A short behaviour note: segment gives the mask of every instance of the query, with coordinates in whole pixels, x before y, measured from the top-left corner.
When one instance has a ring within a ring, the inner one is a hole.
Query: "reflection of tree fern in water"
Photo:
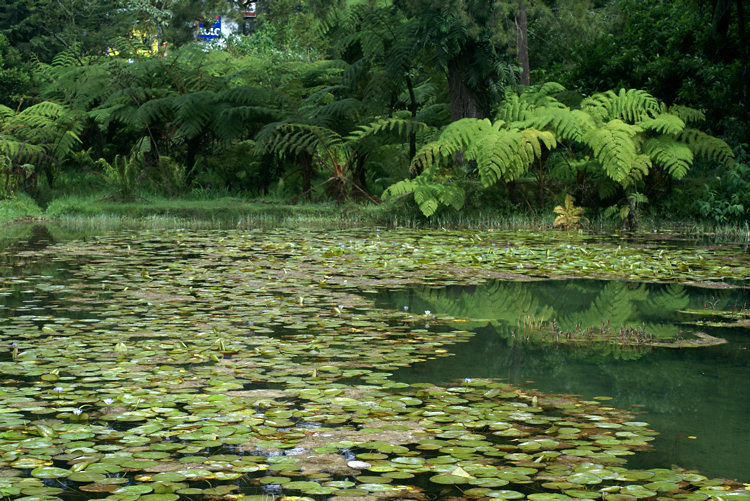
[[[649,290],[648,301],[644,301],[640,306],[640,310],[648,317],[657,317],[662,320],[668,315],[670,317],[676,317],[679,310],[686,308],[690,301],[684,286],[679,284],[674,283],[664,286],[660,286],[655,290]]]
[[[649,294],[644,284],[633,285],[622,282],[607,282],[588,310],[559,317],[560,328],[566,332],[578,328],[592,328],[604,325],[610,325],[615,328],[628,325],[628,321],[637,310],[635,303],[645,302],[648,298]]]
[[[485,326],[491,323],[495,325],[500,324],[515,325],[518,319],[527,319],[532,322],[545,322],[553,318],[554,312],[553,307],[540,305],[540,301],[535,297],[533,292],[525,283],[514,283],[494,282],[477,288],[470,292],[460,292],[457,296],[448,289],[423,289],[417,293],[426,303],[431,305],[431,311],[468,320],[460,324],[464,328],[473,328]]]

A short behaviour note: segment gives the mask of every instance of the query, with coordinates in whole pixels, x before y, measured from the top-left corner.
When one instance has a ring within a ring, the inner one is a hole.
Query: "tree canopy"
[[[128,166],[130,188],[174,194],[217,188],[240,193],[312,198],[409,200],[408,193],[425,215],[492,204],[500,211],[526,208],[547,210],[579,203],[593,211],[630,218],[644,204],[721,221],[746,217],[750,199],[745,173],[749,138],[746,22],[749,6],[733,0],[572,0],[506,0],[450,2],[442,0],[265,0],[258,3],[257,18],[242,20],[242,2],[151,0],[9,0],[0,7],[0,168],[6,180],[3,197],[21,189],[43,197],[68,180],[94,173],[115,179],[116,166]],[[237,33],[211,44],[197,38],[195,27],[218,16]]]

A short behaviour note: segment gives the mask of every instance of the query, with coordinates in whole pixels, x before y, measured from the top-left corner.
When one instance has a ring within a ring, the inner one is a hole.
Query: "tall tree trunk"
[[[726,61],[729,56],[727,49],[729,28],[731,23],[731,0],[714,0],[714,4],[711,31],[711,47],[712,55],[721,61]]]
[[[413,83],[411,78],[407,72],[406,81],[409,94],[410,98],[409,109],[410,110],[413,121],[416,117],[418,109],[418,105],[415,94]],[[416,154],[416,132],[411,132],[409,139],[409,157],[410,163]]]
[[[306,152],[301,152],[298,157],[298,162],[301,168],[302,186],[302,191],[303,195],[308,201],[312,201],[311,182],[313,171],[313,156]]]
[[[519,3],[519,12],[516,20],[517,34],[517,39],[518,61],[522,68],[520,83],[525,86],[530,86],[530,68],[528,48],[527,29],[527,20],[526,9],[524,1],[520,0]]]
[[[483,118],[483,114],[480,110],[477,95],[466,83],[467,63],[463,53],[459,53],[458,55],[450,60],[447,67],[451,114],[451,120],[454,121],[464,118]]]
[[[742,72],[741,75],[741,93],[745,116],[745,120],[750,120],[750,103],[748,100],[749,95],[748,84],[748,73],[747,69],[748,63],[748,42],[746,34],[743,0],[736,0],[736,6],[737,10],[740,48],[740,55]]]

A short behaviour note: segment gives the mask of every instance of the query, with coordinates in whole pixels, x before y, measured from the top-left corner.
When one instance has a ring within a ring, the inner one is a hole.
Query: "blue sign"
[[[202,23],[198,22],[198,37],[203,40],[218,40],[221,36],[221,18],[217,16],[210,28],[205,27]]]

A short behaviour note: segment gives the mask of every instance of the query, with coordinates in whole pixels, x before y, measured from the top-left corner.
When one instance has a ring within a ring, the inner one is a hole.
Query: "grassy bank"
[[[12,199],[6,200],[0,200],[0,227],[8,223],[24,219],[41,217],[43,212],[41,208],[29,197],[20,193]]]
[[[367,203],[306,203],[291,205],[283,202],[270,200],[251,200],[238,197],[223,197],[199,199],[170,199],[153,197],[122,203],[98,196],[71,196],[55,199],[43,210],[29,197],[21,194],[10,200],[0,200],[0,226],[31,218],[47,221],[60,221],[69,226],[94,226],[106,229],[128,226],[157,228],[186,226],[195,227],[239,227],[274,226],[341,228],[364,225],[376,225],[386,227],[402,227],[526,229],[540,231],[553,229],[554,214],[502,214],[494,210],[481,210],[439,213],[428,220],[414,207],[406,203],[375,204]],[[700,221],[666,221],[662,218],[645,215],[640,220],[639,233],[666,232],[695,237],[710,237],[745,242],[750,241],[750,224],[718,225]],[[594,217],[583,229],[600,232],[620,231],[621,227],[610,220]]]

